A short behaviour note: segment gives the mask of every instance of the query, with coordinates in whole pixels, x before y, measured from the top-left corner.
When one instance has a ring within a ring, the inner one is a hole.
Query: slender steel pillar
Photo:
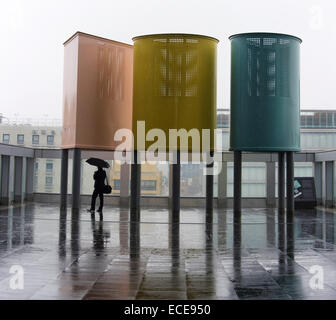
[[[15,174],[15,156],[10,156],[9,169],[9,187],[8,185],[9,191],[9,203],[10,205],[14,203],[14,186],[15,180],[14,182]]]
[[[60,209],[63,210],[67,207],[67,197],[68,177],[68,149],[62,149],[61,169],[61,177],[60,196]]]
[[[282,209],[278,208],[278,249],[283,252],[285,251],[285,212],[284,208]]]
[[[283,211],[285,208],[285,153],[283,152],[279,152],[278,155],[278,207],[279,211]]]
[[[334,162],[332,161],[326,161],[325,164],[325,188],[326,190],[325,195],[326,193],[325,202],[325,206],[329,208],[331,208],[333,207],[334,199],[333,201],[334,193]]]
[[[172,214],[172,222],[175,223],[179,223],[180,219],[180,172],[181,168],[180,163],[180,150],[178,150],[174,152],[174,155],[172,169],[172,201],[172,208],[171,206]]]
[[[178,223],[170,223],[169,226],[169,240],[168,247],[171,248],[172,257],[173,261],[178,261],[178,260],[180,253],[180,224]]]
[[[131,186],[130,209],[130,234],[129,239],[130,257],[133,262],[133,258],[138,259],[140,250],[140,208],[141,186],[141,163],[140,154],[137,150],[133,150],[133,161],[131,165]]]
[[[221,165],[221,169],[218,176],[218,207],[221,208],[226,208],[227,206],[227,161],[222,161]]]
[[[131,222],[139,222],[140,220],[140,207],[141,185],[141,165],[140,156],[138,160],[139,155],[137,150],[134,150],[133,155],[133,162],[131,165],[131,195],[130,202]]]
[[[234,213],[240,213],[241,211],[241,189],[242,169],[242,155],[241,151],[234,151]]]
[[[287,216],[286,227],[287,225],[286,234],[287,249],[286,247],[287,255],[292,259],[294,259],[294,251],[295,247],[294,234],[294,215],[292,214],[288,214]]]
[[[286,152],[287,172],[287,203],[286,226],[287,249],[287,255],[292,258],[294,258],[294,162],[293,158],[294,152]]]
[[[72,210],[75,211],[79,211],[80,207],[80,192],[81,172],[81,150],[78,148],[74,148],[73,151],[73,163],[72,194]]]
[[[242,161],[242,155],[241,151],[234,151],[234,201],[233,205],[234,213],[234,225],[233,231],[234,233],[233,238],[234,258],[234,262],[235,266],[240,266],[241,248],[241,195]]]
[[[212,150],[210,153],[210,159],[208,159],[206,166],[207,170],[206,181],[206,223],[213,223],[213,185],[214,181],[213,172],[214,163],[212,162],[214,153]]]
[[[15,170],[14,171],[14,202],[17,203],[21,203],[23,199],[23,186],[22,182],[23,176],[23,159],[24,158],[15,156],[14,161],[15,164],[14,165]]]
[[[123,207],[128,208],[129,204],[129,199],[130,175],[130,167],[128,163],[123,163],[125,164],[121,164],[120,173],[120,207]]]
[[[26,197],[26,180],[27,164],[27,157],[23,157],[22,160],[22,201],[25,201]]]
[[[322,179],[323,171],[323,167],[322,162],[314,162],[314,176],[316,191],[316,196],[317,204],[320,205],[322,204],[322,192],[323,188],[322,184],[323,178]]]
[[[67,214],[66,210],[60,209],[59,222],[59,235],[58,250],[59,258],[63,259],[62,260],[66,258],[66,244],[67,224]]]
[[[0,203],[7,206],[9,203],[9,191],[10,171],[10,156],[2,155],[1,158],[1,196]]]
[[[294,211],[294,162],[293,157],[294,153],[290,151],[286,152],[287,172],[287,213],[293,213]]]
[[[266,193],[267,198],[266,199],[266,204],[268,208],[274,208],[275,206],[275,163],[273,162],[266,162],[266,172],[267,176]]]
[[[34,169],[34,158],[27,158],[26,163],[26,187],[25,200],[29,201],[33,201],[34,185],[34,174],[35,176]]]
[[[269,208],[267,209],[266,224],[266,231],[267,247],[274,248],[276,244],[276,226],[274,210],[273,208]]]

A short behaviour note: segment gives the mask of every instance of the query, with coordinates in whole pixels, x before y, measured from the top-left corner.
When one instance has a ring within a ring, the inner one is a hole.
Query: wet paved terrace
[[[275,209],[248,209],[243,211],[241,225],[233,223],[233,210],[213,210],[214,223],[206,225],[204,209],[181,209],[181,224],[176,226],[169,224],[169,211],[164,209],[142,209],[140,226],[129,222],[129,210],[112,207],[105,207],[103,221],[97,214],[93,217],[84,210],[78,214],[72,214],[70,210],[61,213],[57,206],[36,203],[14,208],[4,208],[0,210],[0,299],[224,299],[336,299],[336,289],[335,214],[324,210],[296,211],[292,222],[286,223],[286,217]],[[22,266],[24,273],[24,289],[10,289],[14,274],[9,273],[13,265]],[[312,280],[311,267],[316,265],[322,267],[324,278],[323,289],[311,289]]]

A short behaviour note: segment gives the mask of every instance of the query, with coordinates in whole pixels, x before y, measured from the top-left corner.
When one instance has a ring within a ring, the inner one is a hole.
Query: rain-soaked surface
[[[336,239],[335,214],[321,209],[295,212],[293,220],[274,209],[243,209],[241,223],[234,223],[232,210],[213,210],[213,224],[205,224],[205,211],[199,208],[181,209],[180,225],[173,226],[168,223],[170,217],[167,209],[141,209],[141,224],[129,223],[129,210],[106,206],[102,221],[98,213],[93,217],[83,209],[81,213],[61,212],[57,206],[36,203],[14,208],[0,209],[0,299],[336,299],[336,260],[335,243]],[[19,276],[20,265],[23,269],[23,289],[17,288],[19,282],[12,277]]]

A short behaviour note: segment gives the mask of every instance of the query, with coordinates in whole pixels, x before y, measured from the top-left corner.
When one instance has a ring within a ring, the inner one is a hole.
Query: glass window
[[[141,183],[141,188],[142,190],[151,191],[156,191],[156,180],[142,180]]]
[[[47,138],[47,144],[49,145],[53,145],[54,143],[54,136],[52,135],[48,135]]]
[[[327,113],[323,112],[320,114],[320,126],[322,127],[326,127],[327,123],[326,114]]]
[[[301,117],[301,127],[306,127],[306,116],[305,115],[301,115],[300,119]]]
[[[113,182],[113,189],[118,190],[120,190],[120,180],[118,179],[114,179]]]
[[[7,145],[10,141],[10,135],[8,134],[3,134],[3,143],[7,143]]]
[[[45,182],[46,186],[52,186],[53,184],[53,177],[51,176],[46,176]]]
[[[334,127],[334,120],[333,122],[334,118],[333,120],[334,116],[334,113],[332,112],[328,112],[327,115],[327,127]]]
[[[22,134],[18,134],[17,137],[17,144],[24,144],[24,135]]]
[[[320,113],[318,112],[314,112],[313,126],[316,127],[320,127]]]
[[[53,163],[46,163],[46,171],[52,171],[53,169]]]
[[[313,126],[313,116],[309,115],[308,117],[307,115],[306,122],[306,126],[309,128]]]
[[[262,162],[243,162],[242,165],[242,197],[266,197],[266,164]],[[228,197],[233,197],[233,163],[228,161],[227,170],[227,193]]]
[[[161,161],[151,162],[153,163],[146,162],[141,165],[141,195],[146,196],[164,196],[168,195],[169,187],[168,180],[168,176],[169,170],[168,163],[161,163]]]
[[[39,144],[39,135],[33,135],[32,138],[32,144]]]
[[[204,188],[205,176],[203,172],[203,163],[181,163],[181,180],[180,185],[181,191],[181,196],[186,197],[200,197],[205,195]]]

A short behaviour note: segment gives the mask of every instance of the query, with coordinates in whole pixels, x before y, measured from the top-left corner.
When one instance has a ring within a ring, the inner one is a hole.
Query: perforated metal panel
[[[193,128],[213,130],[216,126],[216,57],[218,40],[210,37],[185,34],[160,34],[134,37],[134,73],[133,96],[133,131],[135,135],[135,146],[137,146],[137,121],[145,121],[146,127],[146,133],[151,129],[158,128],[163,130],[166,134],[167,140],[164,148],[187,150],[191,151],[191,138],[188,144],[168,145],[169,129],[184,129],[189,130]],[[214,135],[211,133],[211,150],[214,146]],[[145,148],[152,144],[154,142],[147,142]]]
[[[301,39],[290,35],[269,33],[245,33],[231,36],[231,120],[230,149],[245,151],[300,151],[300,136],[299,132],[300,122],[300,87],[299,54]]]
[[[132,113],[133,60],[133,47],[130,45],[79,32],[64,43],[64,75],[63,110],[62,148],[78,148],[108,150],[115,150],[121,142],[115,140],[114,136],[118,129],[131,129]],[[131,149],[131,143],[126,147]]]

